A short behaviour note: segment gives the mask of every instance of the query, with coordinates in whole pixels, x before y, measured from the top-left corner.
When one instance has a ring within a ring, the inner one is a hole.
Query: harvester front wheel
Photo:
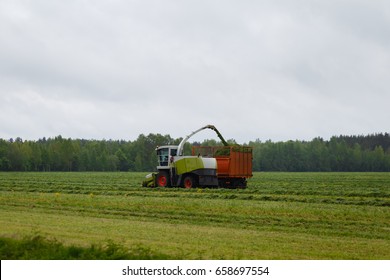
[[[169,186],[169,177],[168,172],[164,171],[160,171],[157,176],[157,186],[160,187],[165,187]]]
[[[196,187],[196,182],[193,176],[192,176],[189,175],[184,178],[183,183],[184,187],[188,189],[195,187]]]

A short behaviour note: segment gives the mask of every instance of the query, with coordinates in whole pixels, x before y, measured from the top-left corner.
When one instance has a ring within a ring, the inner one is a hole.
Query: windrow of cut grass
[[[318,259],[388,259],[390,255],[390,213],[389,209],[390,191],[390,176],[386,173],[255,173],[246,190],[212,189],[202,188],[189,190],[173,188],[146,189],[139,186],[145,173],[0,173],[0,208],[1,236],[19,238],[38,233],[71,245],[88,246],[109,240],[131,247],[140,245],[166,256],[195,259],[229,258]]]
[[[117,196],[125,195],[130,196],[144,196],[182,197],[220,199],[226,199],[297,202],[347,204],[359,205],[390,206],[390,193],[389,189],[390,173],[256,173],[249,183],[249,187],[243,190],[215,189],[204,189],[188,190],[175,188],[157,189],[151,189],[141,188],[140,183],[144,177],[145,173],[67,173],[56,172],[52,173],[2,173],[9,175],[0,177],[0,185],[2,190],[28,192],[83,194],[108,195]]]

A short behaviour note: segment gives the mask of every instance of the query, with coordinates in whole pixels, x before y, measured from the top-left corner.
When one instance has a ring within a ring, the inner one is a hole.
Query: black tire
[[[169,175],[167,171],[160,171],[157,176],[156,181],[158,187],[166,187],[170,186],[170,180]]]
[[[197,185],[196,181],[193,176],[189,175],[187,175],[186,177],[185,175],[183,182],[183,186],[188,189],[192,188],[197,187]]]
[[[240,179],[235,179],[234,184],[233,183],[234,188],[236,188],[245,189],[247,184],[246,179],[244,178],[238,178]]]

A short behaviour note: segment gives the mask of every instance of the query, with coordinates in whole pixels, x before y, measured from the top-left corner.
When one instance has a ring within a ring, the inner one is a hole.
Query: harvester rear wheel
[[[183,183],[184,187],[188,189],[191,188],[196,187],[196,182],[193,176],[192,176],[189,175],[184,178]]]
[[[160,187],[165,187],[169,186],[169,177],[168,172],[164,171],[160,171],[157,176],[157,186]]]

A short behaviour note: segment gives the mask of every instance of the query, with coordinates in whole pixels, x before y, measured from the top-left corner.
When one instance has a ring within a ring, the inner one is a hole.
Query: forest
[[[10,139],[0,139],[0,171],[137,171],[155,171],[157,163],[155,148],[162,145],[178,145],[182,138],[174,139],[168,135],[152,134],[147,135],[141,134],[135,141],[113,140],[92,140],[64,138],[60,135],[53,138],[44,138],[37,140],[24,140],[20,138]],[[320,138],[315,138],[310,141],[297,141],[274,142],[270,140],[263,142],[258,139],[245,144],[253,147],[253,171],[281,171],[304,172],[308,171],[357,172],[390,172],[390,135],[386,133],[375,134],[354,136],[334,136],[327,140]],[[206,140],[201,143],[197,142],[187,143],[185,147],[185,154],[190,155],[191,145],[222,145],[216,140]],[[229,143],[236,144],[232,138]]]

